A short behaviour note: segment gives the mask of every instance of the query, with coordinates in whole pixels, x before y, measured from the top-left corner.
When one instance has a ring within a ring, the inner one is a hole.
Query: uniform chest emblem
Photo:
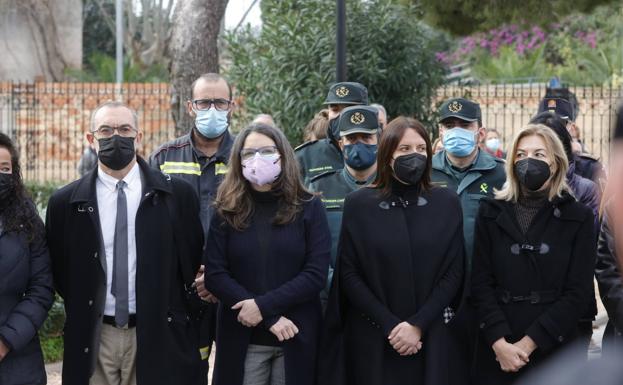
[[[482,183],[480,186],[480,192],[483,193],[487,194],[488,192],[489,187],[487,183]]]

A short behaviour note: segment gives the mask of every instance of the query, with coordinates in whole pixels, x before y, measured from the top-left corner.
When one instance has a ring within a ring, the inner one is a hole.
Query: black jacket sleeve
[[[565,336],[576,326],[578,321],[586,311],[586,307],[592,293],[596,255],[595,238],[595,225],[593,213],[588,211],[586,217],[577,233],[569,263],[566,279],[562,287],[562,292],[559,298],[553,303],[548,308],[528,329],[526,334],[532,338],[541,350],[548,350],[564,341]]]
[[[367,285],[361,275],[362,267],[358,257],[352,236],[348,225],[343,222],[338,249],[337,269],[341,286],[348,302],[358,309],[370,316],[380,325],[385,335],[388,336],[395,326],[402,321],[395,315],[381,302]],[[344,211],[344,218],[347,222],[349,218],[351,209],[356,209],[346,203]]]
[[[428,327],[435,319],[439,319],[445,308],[449,306],[462,286],[464,273],[464,260],[465,252],[464,248],[463,225],[461,220],[459,222],[451,243],[448,249],[447,262],[444,266],[443,274],[433,289],[431,293],[417,313],[407,319],[408,323],[418,326],[424,333]],[[460,209],[456,215],[462,216]]]
[[[486,225],[487,219],[483,214],[484,203],[482,203],[475,223],[472,283],[472,297],[477,310],[478,323],[485,339],[490,346],[496,341],[501,338],[511,335],[511,330],[505,315],[498,303],[496,293],[497,282],[494,273],[492,263],[491,240]]]
[[[226,248],[228,236],[230,228],[219,214],[215,213],[212,218],[210,226],[203,258],[205,267],[205,285],[206,289],[215,295],[220,300],[222,304],[230,308],[238,302],[248,299],[253,298],[254,294],[250,292],[232,277],[230,271]]]
[[[623,279],[620,273],[618,258],[615,251],[614,235],[611,230],[608,215],[606,214],[602,222],[597,251],[597,261],[595,271],[596,276],[602,301],[607,311],[609,317],[618,330],[623,330]]]
[[[27,289],[20,300],[10,313],[5,323],[0,326],[0,335],[12,350],[19,350],[27,345],[36,334],[46,318],[54,299],[54,291],[52,285],[52,275],[50,265],[50,260],[41,220],[37,217],[36,233],[29,246],[30,268],[30,275]]]

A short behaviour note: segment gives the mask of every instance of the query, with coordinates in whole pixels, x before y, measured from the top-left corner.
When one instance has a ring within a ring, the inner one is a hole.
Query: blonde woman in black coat
[[[568,164],[562,144],[550,129],[542,125],[528,125],[516,137],[508,154],[507,180],[502,190],[496,192],[496,198],[482,201],[476,223],[472,291],[479,318],[480,336],[475,365],[475,383],[502,385],[512,383],[576,337],[578,321],[586,311],[592,290],[596,250],[594,219],[591,209],[575,200],[565,182]]]

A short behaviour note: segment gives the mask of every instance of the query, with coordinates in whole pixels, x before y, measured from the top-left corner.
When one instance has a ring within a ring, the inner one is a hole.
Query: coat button
[[[483,322],[479,325],[480,329],[484,329],[486,325],[485,322]]]
[[[85,348],[84,349],[84,353],[88,353],[89,352],[89,348],[87,347]]]
[[[89,300],[88,303],[89,306],[92,306],[93,304],[93,300]]]
[[[564,337],[562,336],[558,336],[558,340],[559,342],[563,342],[564,341]]]
[[[167,319],[167,320],[169,323],[172,322],[172,317],[169,316]]]
[[[94,254],[94,258],[97,259],[98,257],[98,252],[95,252]]]

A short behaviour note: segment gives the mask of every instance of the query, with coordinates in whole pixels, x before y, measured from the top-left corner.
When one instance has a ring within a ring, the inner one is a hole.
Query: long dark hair
[[[5,148],[11,156],[12,176],[14,187],[14,193],[9,198],[7,202],[3,202],[0,206],[0,219],[2,223],[3,232],[23,232],[31,242],[37,234],[41,234],[43,230],[35,208],[26,190],[22,179],[21,170],[19,162],[19,153],[13,142],[7,135],[0,133],[0,148]]]
[[[377,176],[372,186],[381,190],[382,194],[388,196],[391,192],[391,188],[393,176],[393,170],[391,166],[391,162],[393,155],[399,144],[407,129],[413,129],[423,138],[426,144],[426,150],[427,158],[426,167],[419,183],[421,190],[428,190],[431,186],[430,177],[432,165],[432,145],[428,133],[422,124],[417,120],[413,118],[403,116],[399,116],[391,121],[384,129],[381,135],[377,156]]]
[[[245,229],[254,210],[254,205],[250,190],[252,189],[249,182],[243,177],[240,153],[249,134],[256,133],[264,135],[273,140],[281,158],[281,174],[274,184],[272,191],[279,196],[279,208],[273,222],[280,225],[292,222],[301,210],[304,202],[310,200],[312,196],[304,187],[301,182],[299,168],[292,148],[284,134],[278,129],[265,124],[255,123],[244,129],[237,137],[232,147],[228,165],[229,169],[223,181],[218,189],[214,204],[217,211],[231,227],[239,231]]]

